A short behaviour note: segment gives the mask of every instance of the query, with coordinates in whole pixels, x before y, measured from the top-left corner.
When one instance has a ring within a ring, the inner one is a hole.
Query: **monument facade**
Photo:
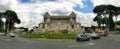
[[[81,29],[81,24],[76,22],[76,14],[73,12],[71,12],[71,14],[67,16],[54,16],[50,15],[47,11],[47,13],[45,13],[43,17],[44,21],[41,23],[40,23],[38,27],[34,27],[34,29],[33,27],[34,33],[40,33],[51,32],[60,33],[58,32],[63,33],[78,33],[83,31],[82,27]]]

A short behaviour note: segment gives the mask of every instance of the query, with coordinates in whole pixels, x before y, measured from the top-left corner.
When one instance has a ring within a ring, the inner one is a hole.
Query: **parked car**
[[[9,33],[10,37],[15,37],[15,34],[13,33]]]
[[[99,35],[102,36],[107,36],[108,34],[106,30],[103,30],[99,32]]]
[[[94,39],[99,39],[100,37],[100,35],[98,33],[94,32],[91,34],[91,38]]]
[[[90,39],[90,37],[84,34],[80,35],[82,34],[78,34],[76,40],[77,42],[82,41],[89,41]]]

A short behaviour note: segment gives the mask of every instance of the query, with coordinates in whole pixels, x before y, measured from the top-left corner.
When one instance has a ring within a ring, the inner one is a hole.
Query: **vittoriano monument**
[[[34,32],[32,33],[42,33],[49,32],[62,33],[78,33],[83,32],[83,28],[81,28],[81,24],[76,22],[76,14],[73,12],[72,12],[67,16],[55,16],[51,15],[47,12],[43,15],[43,19],[44,21],[43,22],[39,24],[39,26],[33,28]]]

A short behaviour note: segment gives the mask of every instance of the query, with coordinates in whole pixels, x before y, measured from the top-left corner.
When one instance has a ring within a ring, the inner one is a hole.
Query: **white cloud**
[[[58,0],[55,2],[43,2],[39,0],[31,0],[31,2],[29,3],[22,3],[18,0],[0,0],[0,11],[4,11],[8,9],[12,9],[13,10],[17,13],[19,18],[20,18],[21,22],[21,24],[16,24],[17,27],[23,26],[24,27],[33,28],[31,27],[38,25],[41,21],[42,23],[43,18],[42,20],[43,17],[42,16],[45,12],[49,11],[51,14],[56,15],[64,15],[71,12],[72,11],[74,11],[77,15],[77,21],[83,23],[81,24],[87,26],[93,24],[92,22],[91,24],[94,14],[88,13],[84,13],[78,12],[73,9],[73,7],[77,6],[84,7],[84,4],[81,2],[84,0]]]
[[[6,10],[10,8],[9,6],[11,5],[7,2],[10,2],[7,0],[3,0],[5,1],[0,0],[0,11],[4,12]]]
[[[58,2],[68,2],[74,5],[78,5],[83,6],[82,0],[58,0]]]
[[[95,14],[91,13],[85,13],[77,12],[78,11],[74,12],[77,14],[77,22],[80,22],[82,26],[86,26],[90,27],[91,25],[96,26],[97,26],[97,23],[93,22],[93,18],[95,17]]]
[[[120,0],[91,0],[91,1],[93,4],[95,6],[103,4],[111,4],[116,6],[120,6],[119,2],[120,4]]]

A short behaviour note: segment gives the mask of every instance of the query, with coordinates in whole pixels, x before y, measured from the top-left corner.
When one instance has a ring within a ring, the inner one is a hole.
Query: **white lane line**
[[[96,44],[94,43],[86,43],[88,44],[76,45],[71,45],[67,47],[74,47],[85,46],[91,46]]]
[[[95,43],[88,43],[88,45],[95,45]]]

